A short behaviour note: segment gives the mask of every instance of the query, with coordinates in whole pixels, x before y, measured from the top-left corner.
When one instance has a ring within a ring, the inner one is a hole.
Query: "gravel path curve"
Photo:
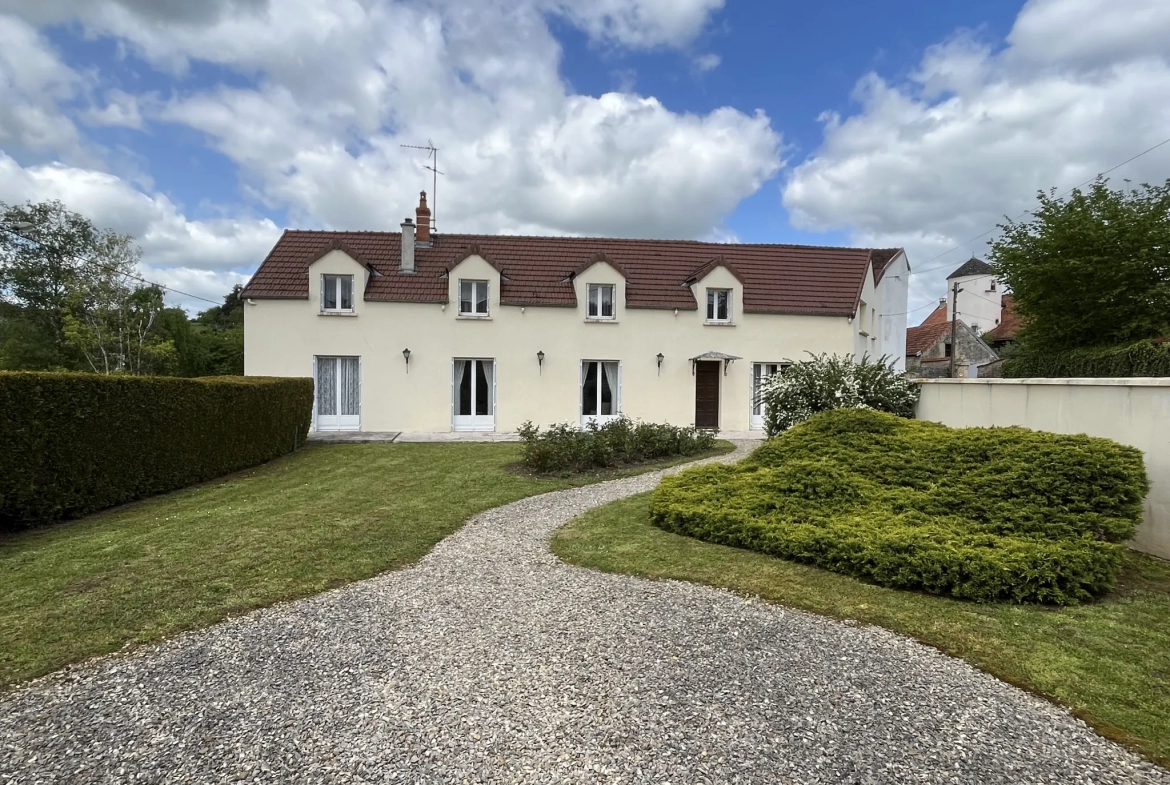
[[[107,658],[34,682],[0,702],[0,783],[98,782],[577,783],[1168,783],[1170,775],[1096,735],[1066,712],[916,643],[879,629],[839,623],[696,585],[602,574],[560,563],[547,548],[550,532],[591,507],[653,488],[660,472],[522,500],[479,515],[415,566],[306,600],[270,608],[126,656]]]

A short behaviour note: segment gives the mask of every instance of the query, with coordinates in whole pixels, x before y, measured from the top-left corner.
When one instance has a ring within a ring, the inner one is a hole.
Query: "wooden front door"
[[[720,370],[721,363],[717,361],[698,361],[695,367],[695,389],[696,397],[695,424],[696,428],[719,429],[719,404]]]

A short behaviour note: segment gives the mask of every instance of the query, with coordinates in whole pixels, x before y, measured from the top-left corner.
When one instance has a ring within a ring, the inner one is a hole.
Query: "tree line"
[[[165,306],[163,288],[141,279],[136,272],[141,253],[132,236],[96,227],[92,221],[55,200],[21,205],[0,204],[0,370],[62,370],[114,374],[186,376],[233,375],[243,374],[243,303],[238,285],[225,296],[223,304],[206,309],[191,319],[182,308]]]
[[[1028,221],[1010,220],[999,226],[1001,235],[991,243],[990,261],[1014,295],[1015,309],[1024,322],[1017,338],[1016,353],[1036,355],[1102,350],[1170,336],[1170,179],[1164,184],[1112,189],[1102,177],[1087,190],[1075,189],[1064,199],[1042,191]]]

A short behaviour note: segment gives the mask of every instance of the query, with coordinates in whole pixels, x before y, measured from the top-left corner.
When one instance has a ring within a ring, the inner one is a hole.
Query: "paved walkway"
[[[591,507],[654,487],[659,473],[531,498],[480,515],[412,568],[230,621],[129,656],[107,659],[40,681],[0,702],[0,783],[81,782],[595,783],[1170,783],[1170,775],[1097,736],[1067,713],[914,642],[877,629],[839,623],[694,585],[601,574],[560,563],[546,548],[551,531]]]

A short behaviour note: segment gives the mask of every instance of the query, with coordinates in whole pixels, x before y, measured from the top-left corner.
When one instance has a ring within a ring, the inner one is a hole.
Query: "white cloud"
[[[987,237],[965,242],[1033,206],[1037,189],[1067,189],[1165,139],[1170,123],[1170,62],[1156,50],[1170,51],[1170,37],[1162,36],[1157,47],[1137,30],[1143,18],[1152,26],[1165,4],[1136,2],[1137,17],[1108,0],[1045,0],[1030,3],[1021,13],[1008,48],[998,52],[969,34],[961,34],[928,50],[909,81],[897,84],[873,73],[861,79],[854,95],[861,109],[849,117],[824,116],[824,141],[816,153],[793,170],[782,195],[795,224],[806,229],[847,229],[858,244],[905,245],[916,268],[943,267],[937,273],[915,277],[912,306],[943,295],[942,278],[971,254],[984,255]],[[1037,20],[1090,20],[1097,40],[1093,48],[1073,44],[1056,33],[1036,34]],[[1113,177],[1158,181],[1170,175],[1169,146],[1118,170]],[[956,245],[961,246],[940,260],[929,260]]]
[[[701,72],[706,72],[716,69],[721,63],[721,58],[718,54],[708,53],[695,58],[694,63],[696,68]]]
[[[81,114],[86,122],[91,125],[102,126],[118,126],[136,129],[142,129],[143,121],[139,107],[139,99],[135,96],[118,89],[110,89],[105,94],[105,105],[101,107],[91,107]]]
[[[10,203],[59,199],[71,209],[88,217],[98,226],[134,236],[143,250],[143,270],[146,277],[168,285],[171,281],[198,282],[196,294],[222,293],[241,278],[240,269],[251,268],[265,255],[280,234],[280,229],[268,219],[232,217],[192,220],[183,215],[181,208],[162,193],[147,194],[111,174],[57,164],[22,168],[10,157],[0,152],[0,200]]]
[[[124,49],[176,79],[169,99],[130,95],[102,83],[90,92],[102,100],[79,115],[90,125],[113,124],[155,132],[163,122],[194,128],[238,167],[245,194],[270,208],[288,211],[293,225],[392,230],[415,207],[418,191],[431,185],[424,154],[400,147],[432,140],[441,148],[437,224],[444,231],[649,235],[696,238],[720,233],[722,219],[780,169],[782,142],[765,115],[724,108],[700,116],[674,112],[657,100],[627,91],[595,96],[573,94],[559,74],[561,47],[549,29],[549,15],[569,21],[604,46],[638,48],[687,47],[725,0],[520,0],[304,0],[216,2],[192,11],[191,4],[140,0],[0,0],[0,9],[14,9],[38,24],[78,21],[88,36],[113,38]],[[137,186],[91,168],[41,167],[14,170],[29,198],[59,197],[98,222],[138,236],[152,271],[195,288],[228,283],[224,270],[255,266],[275,239],[276,226],[250,217],[192,221],[145,177]],[[192,61],[210,62],[241,75],[254,86],[195,87],[184,78]],[[699,59],[714,68],[717,55]]]
[[[546,6],[568,18],[597,40],[610,40],[629,46],[645,47],[666,46],[680,46],[687,43],[703,30],[711,13],[723,7],[725,0],[591,0],[584,2],[577,0],[551,0]]]
[[[1018,16],[1008,39],[1012,46],[1013,55],[1046,63],[1098,65],[1145,56],[1161,56],[1170,53],[1170,4],[1162,0],[1125,0],[1121,3],[1098,0],[1030,0]]]
[[[596,97],[571,94],[558,76],[560,49],[543,15],[562,12],[600,39],[650,47],[695,35],[719,2],[612,2],[579,7],[545,2],[469,5],[454,2],[357,4],[298,0],[297,12],[279,26],[257,14],[229,15],[206,27],[164,31],[124,28],[147,57],[161,66],[196,56],[258,73],[259,87],[222,89],[177,96],[158,117],[205,131],[214,146],[239,165],[248,187],[272,205],[290,208],[297,221],[341,228],[391,228],[412,211],[419,190],[430,185],[419,154],[399,146],[433,140],[439,147],[443,176],[437,205],[439,226],[445,230],[566,232],[698,236],[708,231],[779,168],[779,140],[766,117],[724,109],[699,117],[673,113],[656,100],[618,93]]]
[[[58,103],[72,98],[82,85],[82,77],[64,64],[45,38],[29,25],[13,16],[0,14],[0,86],[0,149],[51,150],[73,155],[80,148],[80,138],[73,123],[58,107]]]

